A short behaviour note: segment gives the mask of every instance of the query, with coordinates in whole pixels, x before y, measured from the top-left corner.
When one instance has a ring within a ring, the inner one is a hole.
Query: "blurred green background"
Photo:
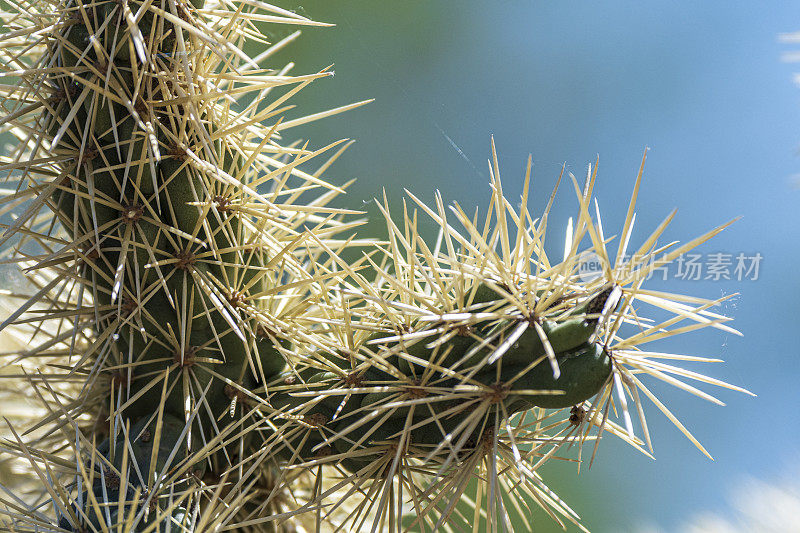
[[[796,150],[800,136],[800,91],[791,83],[795,66],[781,62],[781,54],[793,49],[777,40],[780,33],[800,30],[800,5],[796,2],[663,2],[649,1],[561,2],[494,0],[376,2],[365,0],[308,0],[276,3],[337,26],[333,29],[310,29],[277,60],[297,62],[296,73],[307,73],[334,63],[336,76],[316,83],[295,100],[304,114],[373,97],[376,102],[341,116],[285,132],[291,138],[310,138],[314,147],[344,137],[358,140],[328,174],[337,182],[358,178],[342,204],[376,213],[369,203],[385,189],[392,205],[399,205],[404,186],[427,201],[440,189],[446,201],[457,201],[466,208],[487,206],[489,139],[494,134],[507,196],[518,197],[527,154],[534,157],[534,207],[542,208],[562,164],[579,178],[599,153],[600,161],[597,194],[607,235],[618,233],[643,150],[650,147],[632,243],[641,242],[675,206],[679,214],[662,241],[690,239],[738,215],[745,217],[699,251],[763,256],[757,280],[677,280],[670,269],[668,281],[653,281],[652,287],[711,298],[740,293],[721,310],[734,318],[744,338],[713,331],[695,333],[652,346],[656,350],[723,358],[725,365],[692,367],[757,392],[758,398],[703,387],[727,403],[723,409],[670,387],[647,382],[715,457],[715,463],[702,456],[650,403],[646,407],[658,461],[651,461],[610,437],[603,440],[596,465],[577,476],[575,466],[548,465],[544,478],[579,512],[593,531],[688,531],[694,516],[708,511],[726,518],[736,512],[728,501],[750,476],[772,482],[798,470],[798,331],[799,192],[792,177],[800,168]],[[564,189],[551,222],[552,252],[576,206],[571,190]],[[559,530],[540,515],[536,531]],[[796,523],[773,531],[800,530]],[[381,231],[376,225],[361,234]]]

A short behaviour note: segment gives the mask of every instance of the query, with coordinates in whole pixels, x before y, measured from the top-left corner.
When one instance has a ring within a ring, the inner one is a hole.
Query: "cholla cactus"
[[[327,206],[343,189],[321,177],[348,144],[340,142],[318,149],[282,141],[283,130],[355,107],[364,102],[284,121],[291,96],[328,72],[297,76],[270,65],[271,54],[296,37],[296,33],[250,57],[242,51],[247,40],[261,41],[265,24],[314,25],[309,19],[259,1],[213,3],[200,0],[41,0],[9,4],[2,43],[4,123],[18,143],[2,165],[10,184],[2,205],[19,213],[0,238],[27,275],[29,289],[9,292],[20,302],[1,325],[29,343],[4,358],[5,376],[17,380],[4,396],[38,403],[37,415],[16,417],[8,424],[4,452],[3,504],[5,526],[16,531],[386,530],[456,528],[510,528],[509,517],[538,504],[559,522],[579,524],[578,515],[547,487],[537,470],[546,460],[596,445],[604,432],[614,433],[648,454],[649,440],[640,391],[702,448],[638,377],[644,373],[715,401],[680,378],[737,388],[663,362],[699,358],[644,351],[643,343],[708,326],[732,331],[706,300],[647,291],[641,287],[649,271],[714,236],[724,225],[682,246],[656,244],[672,215],[638,248],[635,264],[623,263],[634,220],[635,192],[615,251],[608,249],[599,214],[589,214],[595,172],[581,184],[571,178],[580,208],[559,262],[544,253],[549,207],[536,219],[527,209],[530,164],[519,211],[503,194],[494,147],[489,211],[481,221],[455,206],[448,213],[440,197],[431,208],[412,195],[400,218],[392,217],[383,201],[389,240],[355,240],[358,213]],[[577,273],[585,238],[604,265],[601,277],[584,282]],[[439,239],[431,246],[417,234],[423,217],[440,226]],[[638,303],[651,304],[674,315],[660,324],[646,320]],[[343,249],[363,248],[358,261],[343,261]],[[645,439],[634,436],[632,411]]]

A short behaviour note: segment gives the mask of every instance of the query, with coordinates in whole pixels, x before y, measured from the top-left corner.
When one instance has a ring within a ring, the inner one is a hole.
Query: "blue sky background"
[[[410,1],[398,2],[314,0],[301,3],[309,16],[338,24],[334,29],[308,31],[289,54],[303,73],[333,63],[337,75],[312,87],[298,101],[306,112],[370,97],[378,99],[371,106],[288,134],[312,138],[317,147],[341,136],[359,140],[331,172],[338,179],[359,178],[347,199],[348,206],[362,205],[385,190],[395,204],[406,186],[426,200],[439,188],[446,199],[484,208],[488,198],[486,163],[491,133],[497,142],[506,192],[514,198],[520,192],[526,156],[533,153],[537,210],[543,206],[562,164],[579,177],[599,153],[598,197],[608,235],[619,231],[644,147],[650,147],[633,242],[640,242],[676,206],[679,214],[665,238],[685,241],[738,215],[744,218],[700,251],[763,254],[759,280],[710,282],[674,280],[653,286],[710,298],[737,292],[741,295],[724,307],[745,337],[712,331],[690,334],[653,348],[726,359],[706,372],[757,392],[758,398],[703,387],[729,404],[721,408],[670,387],[653,386],[661,398],[708,448],[717,461],[706,460],[650,403],[646,407],[657,456],[655,463],[609,438],[602,443],[600,456],[592,470],[575,477],[574,467],[551,470],[551,479],[594,531],[636,531],[643,523],[674,532],[694,513],[708,509],[725,513],[728,493],[747,475],[771,480],[798,468],[798,415],[800,357],[797,340],[800,299],[800,226],[797,222],[800,193],[791,176],[800,171],[800,92],[791,79],[800,66],[781,62],[781,54],[793,48],[778,41],[778,34],[800,30],[800,2],[701,2],[603,1],[550,2],[511,0]],[[576,204],[567,188],[556,207],[554,231],[560,235]]]

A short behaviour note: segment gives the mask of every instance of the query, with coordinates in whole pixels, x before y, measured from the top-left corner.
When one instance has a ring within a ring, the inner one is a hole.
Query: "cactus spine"
[[[309,516],[316,530],[433,527],[470,520],[455,508],[471,478],[480,480],[474,515],[491,527],[509,521],[504,497],[535,502],[553,515],[578,524],[577,515],[545,486],[535,470],[566,443],[597,439],[603,428],[641,447],[630,426],[627,401],[639,405],[638,389],[653,397],[635,374],[696,376],[651,359],[636,346],[660,335],[681,319],[730,330],[708,307],[716,303],[642,294],[638,291],[656,256],[658,232],[642,247],[643,262],[632,268],[609,255],[599,222],[588,215],[594,174],[575,190],[581,210],[563,262],[550,261],[544,251],[547,213],[536,223],[524,206],[517,212],[503,195],[495,156],[492,172],[493,196],[484,228],[454,207],[460,231],[448,222],[440,198],[434,210],[413,197],[414,204],[441,228],[439,243],[431,249],[416,233],[417,211],[407,212],[398,226],[385,206],[389,244],[351,238],[353,212],[327,206],[343,190],[320,177],[346,146],[335,143],[319,149],[282,144],[281,132],[295,125],[353,108],[363,102],[284,122],[289,97],[327,72],[297,77],[268,67],[270,56],[296,35],[250,58],[241,50],[264,24],[316,25],[307,18],[261,2],[213,3],[200,0],[38,0],[3,15],[10,29],[2,38],[3,66],[12,83],[2,86],[7,123],[19,144],[2,166],[16,187],[3,203],[27,205],[1,238],[29,270],[34,290],[1,327],[32,328],[32,348],[14,355],[7,366],[21,373],[45,363],[30,386],[49,414],[24,438],[14,431],[5,452],[29,462],[33,478],[7,515],[16,530],[33,530],[44,524],[70,531],[144,531],[289,530]],[[674,319],[624,338],[621,325],[639,320],[631,305],[638,299],[675,313]],[[577,250],[586,236],[606,264],[603,279],[583,283],[577,275]],[[607,419],[615,392],[627,422],[625,429]],[[368,246],[363,258],[349,264],[338,257],[344,248]],[[721,231],[722,227],[658,259],[665,262]],[[48,501],[55,514],[46,518],[38,509]],[[633,202],[622,235],[630,235]]]

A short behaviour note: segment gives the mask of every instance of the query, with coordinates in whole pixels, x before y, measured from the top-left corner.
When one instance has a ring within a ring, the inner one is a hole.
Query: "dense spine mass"
[[[167,457],[153,469],[148,468],[152,444],[141,446],[143,425],[162,420],[159,456],[174,450],[172,461],[189,458],[194,476],[210,465],[211,471],[224,471],[232,458],[223,456],[226,449],[192,462],[187,435],[192,435],[195,445],[211,441],[225,423],[220,421],[241,388],[248,391],[283,369],[285,362],[267,325],[243,310],[253,298],[274,285],[274,273],[269,271],[267,245],[253,232],[252,219],[240,209],[243,198],[239,191],[256,177],[243,171],[248,154],[220,132],[227,122],[218,104],[189,96],[204,89],[192,68],[197,60],[198,38],[183,28],[203,2],[150,5],[104,1],[68,4],[53,33],[47,60],[53,72],[44,80],[53,93],[41,118],[55,157],[62,158],[50,201],[82,257],[80,272],[89,287],[98,317],[96,335],[109,332],[105,365],[113,375],[107,401],[122,423],[133,422],[129,440],[142,451],[127,463],[128,492],[154,486],[154,476],[160,476]],[[95,483],[94,497],[112,502],[127,497]],[[101,446],[97,450],[120,471],[120,462]],[[115,525],[115,515],[106,515],[107,526]]]
[[[10,457],[27,459],[36,476],[3,511],[15,530],[119,531],[289,530],[309,516],[314,529],[407,528],[508,523],[508,509],[537,503],[552,515],[577,523],[577,515],[548,489],[535,470],[565,444],[595,440],[606,429],[641,447],[631,428],[627,402],[639,405],[638,389],[653,397],[634,374],[682,373],[636,348],[683,319],[730,330],[705,302],[638,293],[641,282],[654,265],[660,228],[642,249],[641,264],[621,264],[631,229],[633,203],[622,232],[626,237],[614,264],[599,223],[588,215],[594,174],[576,189],[580,210],[562,262],[548,260],[544,244],[549,204],[541,220],[527,212],[528,174],[519,211],[503,196],[495,154],[491,172],[493,195],[484,227],[454,206],[459,231],[448,221],[440,198],[433,209],[410,197],[441,229],[432,249],[417,233],[417,211],[408,211],[398,225],[384,204],[389,241],[359,240],[350,235],[356,212],[328,206],[342,190],[320,177],[343,150],[282,144],[281,131],[358,105],[284,121],[291,95],[326,73],[293,77],[267,66],[272,53],[297,37],[294,33],[251,58],[242,51],[249,40],[261,41],[264,24],[313,25],[312,20],[256,0],[228,3],[176,0],[42,0],[10,10],[0,50],[8,84],[2,86],[5,119],[20,147],[2,166],[17,189],[6,194],[5,205],[27,204],[2,238],[29,272],[35,290],[1,326],[32,327],[30,347],[6,362],[29,382],[47,412],[24,439],[13,429],[4,448]],[[577,249],[586,236],[605,263],[601,280],[579,279]],[[637,298],[675,313],[675,320],[644,327],[632,305]],[[607,420],[611,404],[625,414],[625,429]],[[339,255],[355,246],[367,251],[348,264]],[[641,329],[628,340],[619,333],[626,321]],[[479,481],[476,496],[464,498],[471,479]],[[332,155],[315,169],[309,167],[329,150]],[[55,516],[40,514],[47,504]]]
[[[151,523],[157,497],[151,493],[168,479],[186,495],[186,474],[201,480],[205,471],[218,478],[251,451],[253,438],[242,436],[237,446],[224,440],[253,421],[241,401],[285,368],[283,325],[269,292],[287,281],[303,289],[281,295],[292,304],[298,296],[311,300],[305,264],[315,255],[301,237],[309,228],[332,235],[337,232],[332,218],[325,218],[325,194],[312,202],[324,215],[291,209],[291,199],[320,181],[297,169],[298,163],[317,154],[303,150],[285,150],[274,143],[275,132],[252,120],[267,116],[280,102],[234,110],[225,93],[266,95],[271,87],[305,81],[260,70],[258,65],[228,58],[228,54],[244,57],[237,44],[210,30],[208,20],[198,14],[204,2],[130,2],[73,0],[55,7],[39,61],[40,109],[35,121],[37,149],[45,150],[52,163],[37,201],[48,203],[69,235],[60,255],[75,257],[80,291],[91,305],[95,341],[77,363],[92,369],[95,416],[106,417],[112,430],[91,456],[88,477],[100,479],[71,506],[61,506],[61,528],[112,527],[132,509],[146,511],[133,522]],[[278,10],[275,22],[311,23]],[[162,528],[177,518],[169,511],[155,525]],[[152,429],[157,422],[159,438],[144,438]],[[126,441],[138,451],[127,458]],[[271,156],[297,158],[288,164]],[[116,475],[111,492],[104,481]],[[112,502],[120,502],[116,512],[107,511]],[[179,525],[188,528],[185,512]],[[298,175],[301,183],[287,184]]]

